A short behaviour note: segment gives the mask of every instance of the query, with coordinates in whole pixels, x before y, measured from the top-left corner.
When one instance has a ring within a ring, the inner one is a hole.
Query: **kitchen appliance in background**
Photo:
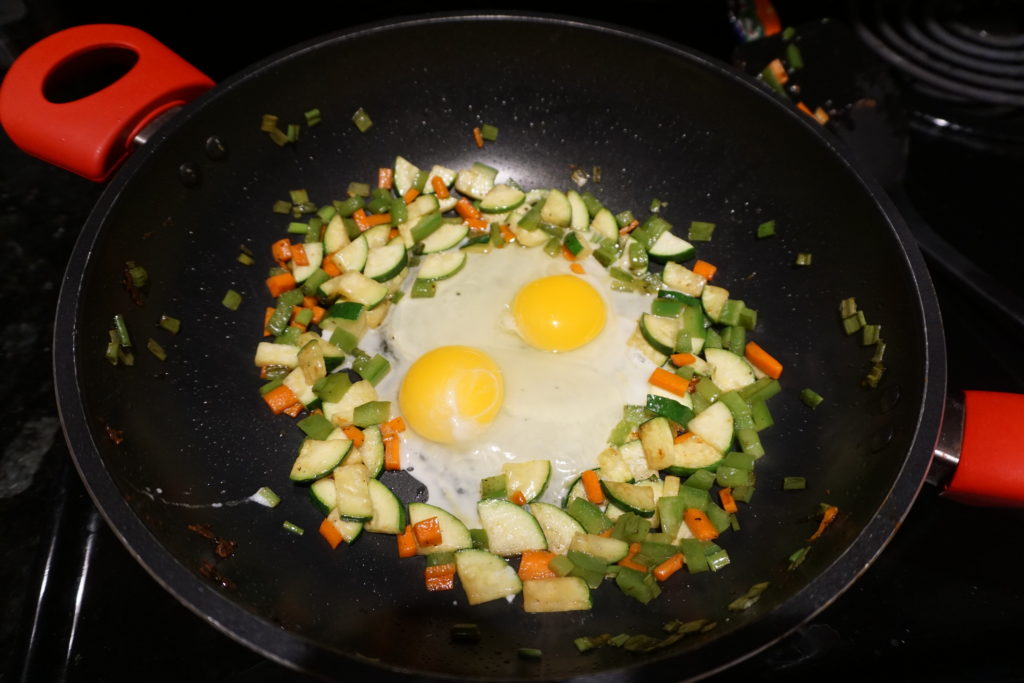
[[[35,444],[44,451],[34,483],[19,494],[0,501],[0,512],[17,531],[4,530],[2,551],[25,560],[26,571],[10,577],[27,617],[7,660],[23,680],[132,680],[141,671],[197,681],[306,680],[259,657],[201,622],[154,583],[120,545],[96,513],[77,480],[58,436],[55,445]],[[1008,679],[1022,669],[1014,659],[1012,605],[1024,604],[1014,569],[1023,552],[1003,542],[1005,529],[1022,520],[1016,511],[971,509],[951,504],[927,489],[880,560],[836,603],[786,641],[719,676],[724,681],[755,675],[762,680],[858,679],[882,669],[901,679],[959,680],[969,673],[990,680]],[[889,78],[883,90],[901,99],[906,112],[902,161],[906,172],[893,174],[894,188],[902,187],[926,222],[949,218],[952,236],[941,220],[934,224],[956,253],[991,271],[989,275],[1000,283],[1014,271],[999,264],[1013,231],[1013,214],[999,207],[1014,194],[993,197],[994,205],[976,206],[995,187],[1021,170],[1005,159],[1006,143],[983,145],[960,138],[961,128],[943,132],[912,91],[917,82],[883,65],[832,78],[871,89]],[[4,272],[36,277],[41,288],[59,282],[61,256],[66,258],[76,227],[99,193],[89,185],[66,180],[8,149],[3,149],[4,242],[17,242],[22,251]],[[1024,338],[1014,336],[1013,323],[997,315],[1006,302],[985,299],[985,287],[972,289],[955,270],[938,265],[933,272],[944,311],[952,385],[1011,391],[1024,391],[1021,364],[1011,355]],[[698,43],[710,41],[662,26],[641,27],[728,58],[735,45],[722,31],[709,49]],[[818,17],[800,17],[798,29],[808,70],[817,56],[811,44]],[[842,98],[822,91],[822,104],[832,112],[832,125],[852,146],[860,143],[843,133]],[[832,19],[860,37],[864,6],[847,10],[836,7]],[[15,413],[19,449],[32,450],[28,414]],[[23,352],[24,363],[49,366],[45,342]],[[955,236],[992,248],[960,251]],[[44,331],[49,322],[41,315],[24,323]],[[960,170],[955,189],[946,185],[953,170]],[[168,24],[166,29],[187,37],[188,29]],[[949,633],[957,632],[958,649],[949,649]],[[21,371],[11,381],[28,382],[31,375]],[[22,238],[44,225],[48,234]],[[785,4],[777,3],[783,20],[789,22]],[[846,68],[872,62],[849,59]],[[26,391],[24,386],[12,386],[10,396]],[[975,115],[976,107],[957,103]],[[0,644],[14,643],[9,633]]]

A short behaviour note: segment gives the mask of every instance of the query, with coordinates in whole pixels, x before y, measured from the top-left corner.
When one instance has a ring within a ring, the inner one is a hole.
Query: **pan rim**
[[[155,135],[145,148],[135,153],[110,183],[86,221],[73,250],[61,287],[54,327],[54,368],[58,410],[71,457],[95,505],[126,549],[162,587],[203,620],[244,645],[285,666],[315,674],[337,669],[340,662],[367,675],[424,676],[422,672],[391,665],[385,670],[359,654],[328,649],[299,634],[284,632],[200,581],[159,542],[128,505],[100,457],[81,398],[77,369],[77,310],[83,282],[75,274],[84,272],[110,213],[146,159],[187,120],[200,114],[207,102],[220,97],[277,64],[327,46],[377,32],[451,22],[478,21],[541,23],[600,32],[647,43],[752,89],[773,106],[783,108],[781,101],[738,71],[707,56],[643,32],[594,21],[551,14],[507,12],[468,12],[449,14],[435,13],[366,24],[312,39],[260,61],[219,84],[184,109]],[[710,676],[763,651],[818,614],[848,589],[881,553],[908,512],[925,479],[942,414],[945,394],[945,349],[937,300],[923,259],[904,220],[878,182],[859,169],[851,157],[804,116],[790,114],[839,160],[870,196],[896,236],[914,284],[914,291],[923,321],[924,375],[928,383],[906,458],[887,495],[873,517],[835,562],[772,612],[725,638],[716,640],[687,655],[691,663],[711,665],[697,677]],[[588,680],[646,680],[663,670],[670,655],[641,660],[626,669],[605,671]],[[439,680],[462,679],[430,673]]]

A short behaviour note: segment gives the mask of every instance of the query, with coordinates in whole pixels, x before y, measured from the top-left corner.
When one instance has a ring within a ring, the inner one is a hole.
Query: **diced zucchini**
[[[444,251],[455,247],[465,238],[469,230],[468,226],[464,223],[444,223],[438,229],[428,236],[421,242],[423,249],[423,253],[428,254]]]
[[[352,442],[348,440],[320,440],[306,439],[302,444],[298,455],[291,468],[290,479],[298,482],[315,480],[327,475],[339,465],[348,453],[352,446]]]
[[[648,466],[653,470],[661,470],[673,464],[674,440],[674,431],[669,420],[664,417],[659,416],[645,422],[638,429],[640,440]]]
[[[675,347],[680,327],[679,319],[675,318],[660,317],[645,313],[641,317],[639,324],[639,329],[644,338],[656,351],[667,356],[675,352]]]
[[[324,416],[334,424],[348,425],[353,423],[354,413],[355,408],[368,402],[377,400],[377,393],[372,383],[365,380],[361,380],[350,385],[338,401],[324,401],[322,405]]]
[[[665,265],[662,275],[662,280],[666,286],[693,297],[700,297],[706,284],[706,278],[677,263],[670,262]]]
[[[494,186],[494,182],[497,172],[494,168],[475,162],[470,169],[460,171],[455,183],[455,187],[458,192],[474,199],[483,199]]]
[[[332,255],[348,245],[351,241],[349,237],[342,218],[339,214],[335,214],[328,223],[324,233],[324,252]]]
[[[726,452],[733,440],[734,422],[733,416],[727,405],[717,401],[695,416],[687,425],[687,430],[698,436],[721,453]]]
[[[523,582],[522,587],[524,603],[524,610],[529,613],[543,613],[585,610],[590,610],[592,605],[589,588],[586,582],[581,578],[573,576],[539,580],[530,580]]]
[[[335,508],[344,520],[365,522],[373,518],[373,507],[369,489],[370,473],[364,464],[358,464],[344,464],[334,469],[334,481],[336,489],[336,499]],[[327,443],[340,443],[329,440]]]
[[[337,281],[337,291],[350,300],[362,303],[369,308],[373,308],[385,300],[389,293],[387,286],[358,272],[346,272],[341,275],[327,282]]]
[[[507,489],[510,495],[516,491],[520,491],[528,502],[540,497],[546,489],[551,474],[551,462],[547,460],[534,460],[524,462],[504,463],[501,468],[507,479]]]
[[[718,322],[723,309],[729,298],[729,291],[724,288],[708,284],[706,284],[703,289],[701,295],[701,300],[705,311],[708,317],[714,322]]]
[[[378,477],[383,470],[384,460],[384,448],[383,439],[379,427],[375,426],[370,426],[363,430],[364,441],[358,448],[358,452],[361,460],[367,466],[371,477]]]
[[[366,530],[372,532],[398,535],[405,530],[406,520],[404,508],[401,502],[389,488],[377,479],[371,478],[368,482],[368,488],[373,510],[372,518],[365,523]]]
[[[576,231],[583,232],[589,230],[590,218],[586,205],[581,196],[576,190],[570,190],[565,194],[571,209],[571,214],[569,227]]]
[[[552,189],[549,192],[541,210],[540,216],[542,221],[554,225],[561,227],[566,227],[570,225],[572,217],[572,207],[566,195],[557,189]]]
[[[406,246],[401,238],[396,237],[383,246],[370,249],[363,271],[364,276],[380,282],[385,282],[395,277],[404,269],[408,262]]]
[[[526,550],[546,550],[547,544],[543,531],[535,518],[525,509],[510,501],[495,499],[478,501],[477,508],[483,528],[487,533],[490,551],[500,555],[512,555],[519,554]]]
[[[364,526],[362,522],[343,519],[336,508],[329,511],[327,517],[328,521],[337,529],[346,543],[352,543],[361,533]]]
[[[298,364],[298,357],[299,347],[289,344],[281,344],[270,342],[258,342],[255,358],[255,365],[258,367],[277,366],[282,366],[290,368],[296,368]]]
[[[403,197],[407,191],[414,186],[420,169],[403,157],[399,156],[395,158],[393,180],[395,189],[399,197]]]
[[[602,480],[602,487],[609,500],[622,510],[634,513],[643,517],[652,517],[656,510],[656,499],[653,488],[649,486],[619,482],[609,482]]]
[[[618,449],[612,447],[606,449],[599,454],[597,460],[599,468],[601,472],[601,478],[611,481],[628,482],[633,480],[633,473]]]
[[[588,555],[602,559],[610,564],[618,562],[626,557],[629,551],[629,543],[612,537],[606,537],[593,534],[579,533],[574,536],[568,549],[584,553]]]
[[[482,199],[480,203],[480,210],[485,213],[500,213],[512,211],[524,203],[525,197],[525,193],[520,189],[504,184],[499,184],[492,187]]]
[[[594,216],[590,224],[589,228],[606,239],[617,240],[619,235],[619,227],[612,212],[606,208],[601,208]]]
[[[504,559],[487,551],[476,549],[464,549],[455,554],[456,567],[460,581],[470,605],[475,605],[515,595],[522,591],[522,583],[516,572]]]
[[[415,525],[420,522],[436,516],[442,539],[440,544],[432,546],[418,548],[418,554],[425,555],[446,552],[451,552],[472,547],[472,539],[468,529],[458,518],[441,508],[427,503],[413,502],[408,505],[409,519],[409,524]]]
[[[369,245],[365,235],[361,235],[335,253],[333,257],[337,266],[344,272],[355,271],[362,271],[366,263],[369,251]],[[334,293],[325,289],[323,290],[329,294]]]
[[[537,520],[541,527],[547,542],[547,549],[553,553],[562,555],[566,553],[574,535],[578,533],[584,533],[583,526],[562,509],[552,504],[540,502],[532,502],[530,506],[530,511]]]
[[[677,262],[689,260],[695,256],[695,249],[690,243],[682,239],[671,232],[663,232],[648,250],[649,256],[659,262]]]
[[[465,251],[460,250],[428,254],[424,257],[416,276],[418,280],[430,282],[450,278],[461,270],[464,266],[468,257]]]
[[[700,469],[712,469],[723,459],[723,453],[703,440],[698,436],[694,436],[675,445],[673,461],[673,465],[667,470],[681,474],[688,474]]]
[[[742,357],[727,350],[710,348],[705,350],[705,358],[711,366],[711,380],[724,392],[737,390],[754,383],[755,377],[752,366]]]
[[[307,258],[308,264],[302,266],[296,265],[293,270],[292,274],[296,282],[303,282],[321,266],[324,254],[324,248],[322,242],[309,242],[302,245]]]

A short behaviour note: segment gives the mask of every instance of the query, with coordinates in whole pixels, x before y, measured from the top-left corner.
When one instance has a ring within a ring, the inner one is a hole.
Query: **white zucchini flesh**
[[[476,549],[466,549],[455,553],[456,569],[470,606],[516,595],[522,590],[522,582],[513,568],[502,558],[492,553]]]
[[[711,367],[711,381],[724,392],[738,390],[756,381],[754,370],[745,358],[724,349],[708,348],[704,353],[706,361]]]
[[[521,492],[527,501],[532,501],[541,496],[547,487],[551,472],[551,462],[547,460],[534,460],[524,462],[506,463],[502,464],[502,472],[507,476],[507,489],[510,495],[516,491]]]
[[[552,504],[540,502],[532,502],[530,506],[530,511],[537,520],[540,525],[545,537],[549,551],[558,554],[565,554],[575,534],[586,532],[581,524],[561,508]]]
[[[522,587],[524,606],[524,611],[531,613],[546,613],[585,610],[589,610],[592,606],[589,588],[584,580],[578,577],[569,576],[540,580],[530,580],[523,582]]]
[[[687,430],[695,434],[721,453],[726,452],[733,440],[734,422],[732,414],[725,404],[719,402],[713,404],[695,416],[687,425]]]
[[[442,508],[426,503],[413,502],[408,505],[409,517],[409,524],[413,525],[433,517],[437,518],[442,539],[440,544],[426,547],[418,545],[418,554],[425,555],[437,553],[451,552],[472,547],[472,539],[466,526],[456,517]]]
[[[508,556],[519,554],[526,550],[543,550],[547,548],[547,541],[537,520],[524,508],[509,501],[497,499],[487,499],[478,502],[477,507],[482,526],[486,532],[490,551],[498,555]]]

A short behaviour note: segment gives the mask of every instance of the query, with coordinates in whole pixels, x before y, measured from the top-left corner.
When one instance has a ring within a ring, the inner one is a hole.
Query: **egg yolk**
[[[491,357],[480,350],[467,346],[445,346],[436,348],[424,354],[411,365],[401,384],[398,397],[401,414],[410,428],[425,439],[442,443],[452,443],[470,439],[484,432],[497,415],[503,400],[503,378],[500,369]]]
[[[606,306],[600,294],[586,281],[574,275],[554,275],[533,280],[522,287],[515,296],[512,306],[512,311],[517,332],[530,346],[547,351],[566,351],[578,348],[593,340],[603,329],[606,318]]]

